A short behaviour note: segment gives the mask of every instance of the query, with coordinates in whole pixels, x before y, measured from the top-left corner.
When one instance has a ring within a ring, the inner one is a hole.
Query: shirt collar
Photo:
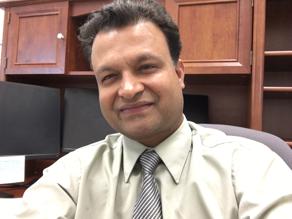
[[[131,139],[125,136],[123,136],[122,146],[123,148],[123,166],[124,172],[125,182],[128,182],[129,180],[130,175],[135,165],[137,160],[141,154],[145,151],[147,147],[143,145],[138,142]]]
[[[153,148],[158,154],[175,181],[178,185],[188,154],[191,149],[192,136],[192,132],[185,117],[180,127],[170,136],[154,148]],[[128,182],[131,173],[135,165],[138,158],[145,150],[149,148],[136,141],[133,140],[123,135],[123,162],[125,182]]]

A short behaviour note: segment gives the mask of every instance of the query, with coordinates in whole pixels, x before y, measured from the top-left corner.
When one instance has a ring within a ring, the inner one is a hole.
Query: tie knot
[[[140,159],[139,159],[143,169],[144,173],[148,173],[152,174],[160,162],[160,158],[158,154],[155,151],[151,150],[147,150],[141,155]]]

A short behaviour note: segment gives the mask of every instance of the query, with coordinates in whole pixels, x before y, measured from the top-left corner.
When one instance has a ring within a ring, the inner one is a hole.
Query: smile
[[[142,113],[146,110],[150,108],[153,104],[154,103],[135,103],[137,104],[126,105],[120,108],[120,113],[125,114],[137,114]]]

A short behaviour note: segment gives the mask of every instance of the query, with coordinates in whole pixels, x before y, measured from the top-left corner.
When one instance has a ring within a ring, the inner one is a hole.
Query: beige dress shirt
[[[221,131],[205,128],[193,123],[184,120],[179,129],[154,149],[163,161],[154,172],[161,194],[163,219],[259,219],[292,219],[292,171],[277,155],[265,146],[257,142],[243,138],[227,136]],[[45,170],[43,177],[25,192],[22,206],[14,210],[17,215],[10,218],[29,219],[128,219],[132,218],[133,207],[140,191],[141,183],[141,168],[136,162],[141,153],[146,149],[146,147],[120,134],[108,135],[104,140],[76,150],[63,157],[50,167]]]

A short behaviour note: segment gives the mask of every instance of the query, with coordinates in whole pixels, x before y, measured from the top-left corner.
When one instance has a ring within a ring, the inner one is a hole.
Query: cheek
[[[108,114],[112,109],[113,107],[114,95],[109,92],[103,91],[99,91],[99,101],[101,110],[104,115]]]
[[[182,85],[180,81],[176,76],[177,75],[169,75],[168,80],[165,80],[164,86],[163,95],[167,97],[165,101],[166,101],[167,104],[173,106],[173,109],[178,109],[182,104],[182,89],[183,91]]]
[[[175,95],[174,92],[179,92],[183,90],[182,84],[178,77],[177,77],[175,72],[171,71],[168,72],[160,75],[154,80],[156,85],[157,90],[158,90],[161,92],[167,92],[169,96],[170,95]]]

